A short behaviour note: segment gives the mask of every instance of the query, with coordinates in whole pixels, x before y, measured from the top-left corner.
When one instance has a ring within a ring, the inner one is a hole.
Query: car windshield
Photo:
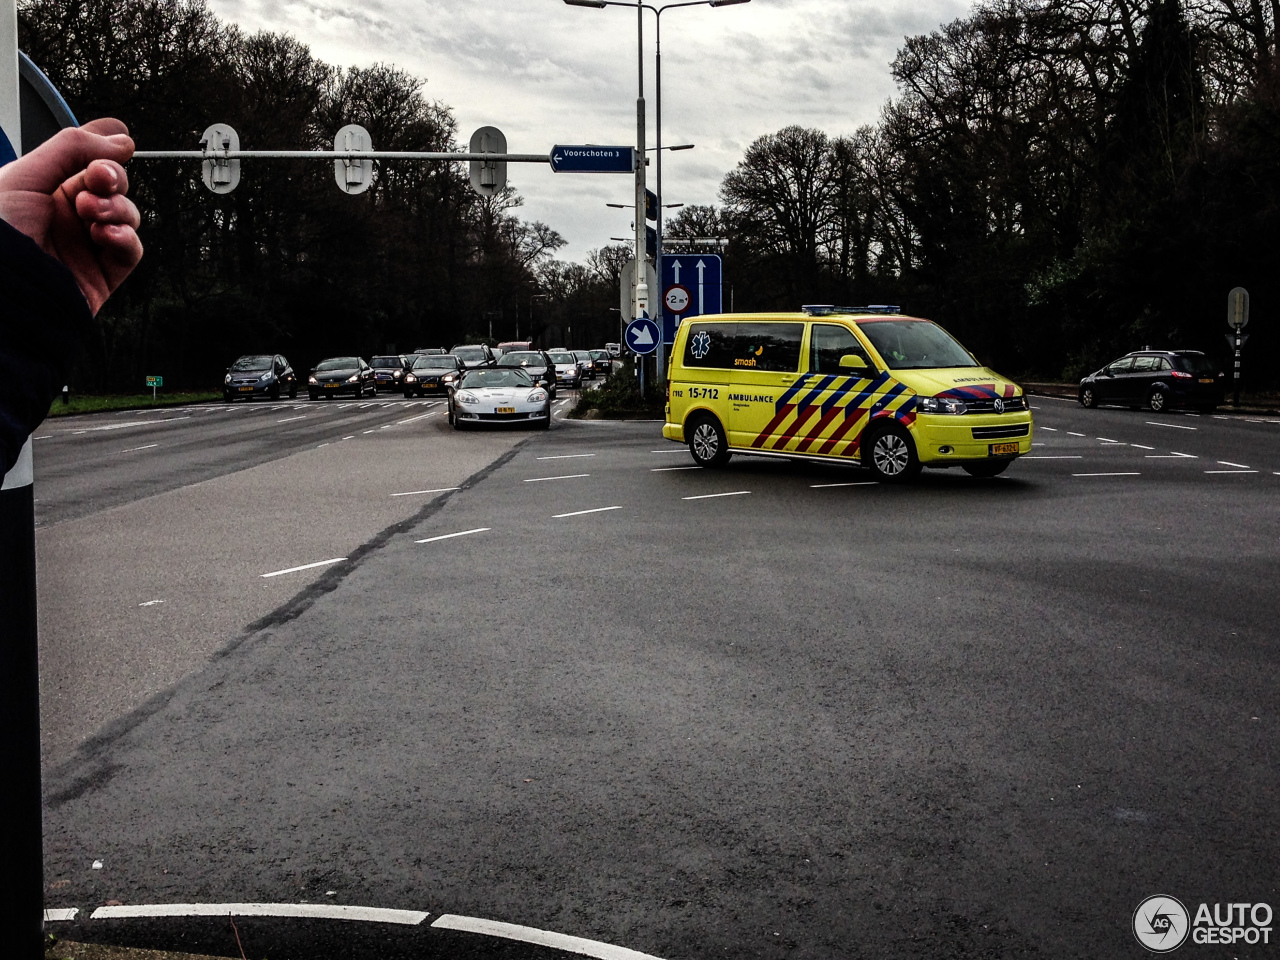
[[[577,359],[585,361],[589,361],[591,358],[591,354],[586,351],[573,351],[574,355]]]
[[[455,370],[457,365],[455,357],[449,356],[423,356],[416,360],[413,366],[414,370],[436,369]]]
[[[327,371],[351,369],[358,368],[360,364],[358,359],[353,357],[341,357],[326,360],[317,365],[316,371]]]
[[[514,352],[503,355],[499,361],[499,366],[508,367],[545,366],[545,361],[540,353],[532,352]]]
[[[238,359],[230,368],[232,372],[251,372],[265,370],[271,368],[273,361],[273,356],[246,356]]]
[[[590,351],[590,356],[595,360],[607,360],[608,356],[607,351],[601,350]]]
[[[979,365],[967,351],[944,329],[930,320],[861,320],[857,326],[868,338],[889,367],[895,369],[913,369],[974,367]]]
[[[552,362],[559,364],[571,364],[576,362],[574,356],[567,352],[556,352],[549,355]]]
[[[465,376],[462,382],[462,388],[522,387],[533,387],[533,381],[522,369],[516,368],[489,369],[472,371]]]
[[[460,358],[470,360],[481,359],[485,359],[485,351],[480,347],[458,347],[453,350],[453,354]]]
[[[403,366],[403,361],[401,357],[397,356],[383,356],[379,357],[374,357],[371,362],[371,366],[383,368],[394,368]]]
[[[1174,356],[1175,364],[1181,370],[1200,376],[1207,376],[1216,374],[1216,364],[1206,356],[1199,354],[1187,354]]]

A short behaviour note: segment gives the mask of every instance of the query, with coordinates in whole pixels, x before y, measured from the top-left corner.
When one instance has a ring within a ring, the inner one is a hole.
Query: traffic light
[[[647,189],[645,191],[645,214],[646,220],[653,221],[657,221],[658,209],[658,199],[655,193]]]
[[[656,259],[657,251],[657,233],[654,228],[646,226],[646,250],[649,257]]]

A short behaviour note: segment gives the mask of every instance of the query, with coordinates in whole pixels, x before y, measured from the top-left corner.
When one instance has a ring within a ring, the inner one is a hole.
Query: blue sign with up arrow
[[[722,257],[714,254],[663,254],[660,284],[662,291],[662,310],[664,343],[673,344],[676,328],[680,321],[694,316],[722,313]]]
[[[657,349],[660,332],[657,322],[643,315],[632,320],[626,327],[624,337],[628,348],[637,355],[646,355]]]
[[[635,173],[635,151],[633,147],[626,146],[570,145],[557,145],[552,148],[550,162],[554,172],[605,173]]]

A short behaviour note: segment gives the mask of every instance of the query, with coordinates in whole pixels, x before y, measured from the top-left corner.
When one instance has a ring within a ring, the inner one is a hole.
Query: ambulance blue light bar
[[[852,306],[818,305],[811,304],[802,306],[802,311],[806,314],[812,316],[823,316],[837,314],[863,314],[867,313],[888,314],[901,314],[901,307],[897,305],[875,304],[864,306]]]

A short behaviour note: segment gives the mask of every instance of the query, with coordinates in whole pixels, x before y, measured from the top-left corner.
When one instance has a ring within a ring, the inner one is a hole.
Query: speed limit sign
[[[663,296],[665,306],[671,313],[682,314],[689,309],[691,302],[691,294],[687,288],[678,283],[667,288]]]

